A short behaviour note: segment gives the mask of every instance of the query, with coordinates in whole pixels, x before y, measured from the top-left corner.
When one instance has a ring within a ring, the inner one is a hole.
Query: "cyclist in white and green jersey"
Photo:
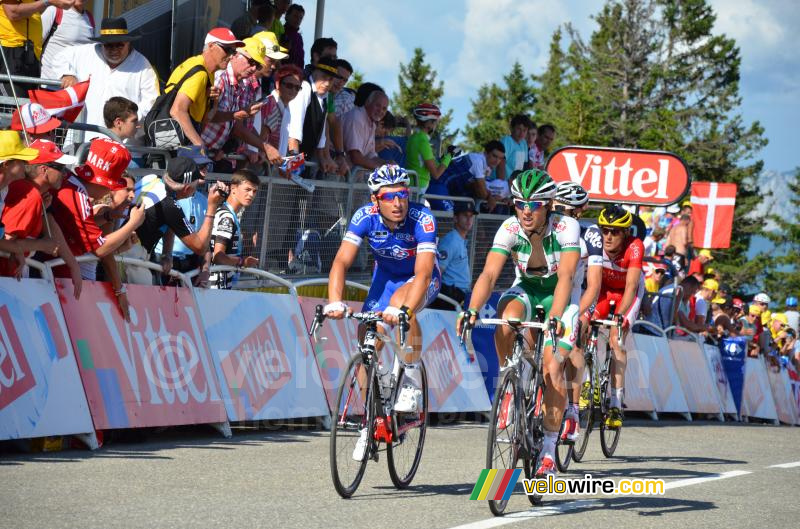
[[[469,309],[460,315],[457,323],[459,334],[464,317],[474,324],[478,311],[488,299],[508,257],[512,258],[517,278],[512,288],[502,295],[498,304],[498,312],[503,319],[532,320],[536,305],[542,305],[549,316],[557,321],[558,345],[554,354],[552,336],[545,340],[544,367],[546,388],[544,398],[544,418],[545,440],[536,473],[539,477],[555,473],[554,452],[567,397],[564,376],[564,362],[577,340],[578,306],[570,303],[573,279],[580,256],[580,227],[577,220],[552,212],[556,186],[548,174],[542,170],[532,169],[519,174],[512,185],[511,191],[514,201],[516,215],[503,222],[496,235],[483,270],[474,287]],[[501,367],[513,348],[513,331],[507,327],[499,327],[495,335],[495,344]]]

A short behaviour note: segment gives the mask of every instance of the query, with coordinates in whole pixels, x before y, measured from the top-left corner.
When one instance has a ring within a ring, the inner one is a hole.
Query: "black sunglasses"
[[[45,163],[44,165],[50,168],[58,171],[62,173],[66,171],[66,167],[65,165],[53,162],[48,162],[50,163]]]
[[[237,47],[233,46],[227,46],[217,42],[216,44],[224,51],[227,56],[232,56],[237,53],[238,49]]]
[[[108,43],[103,43],[103,47],[108,48],[121,48],[125,46],[125,42],[106,42]]]

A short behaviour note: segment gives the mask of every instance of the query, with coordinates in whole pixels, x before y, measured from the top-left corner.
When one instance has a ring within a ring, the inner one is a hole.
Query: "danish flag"
[[[66,121],[73,122],[77,119],[84,106],[84,102],[89,88],[90,79],[62,90],[54,91],[39,89],[28,91],[30,101],[38,103],[48,110],[51,115],[59,117]]]
[[[729,248],[737,193],[737,185],[732,183],[693,182],[691,186],[691,200],[693,211],[694,228],[693,239],[696,246],[702,248]]]

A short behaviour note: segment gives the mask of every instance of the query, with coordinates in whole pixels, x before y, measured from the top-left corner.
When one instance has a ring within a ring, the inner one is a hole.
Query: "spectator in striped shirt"
[[[289,115],[288,104],[297,96],[302,84],[302,71],[292,63],[281,67],[276,74],[276,87],[265,102],[262,108],[262,123],[261,138],[277,151],[279,157],[286,157],[288,148],[288,127]]]
[[[249,38],[244,40],[245,46],[237,50],[236,54],[231,58],[226,69],[216,72],[214,85],[219,89],[220,94],[210,112],[208,119],[201,136],[203,142],[215,163],[213,168],[218,172],[232,172],[234,166],[227,160],[223,159],[224,154],[236,150],[235,146],[236,140],[230,136],[234,129],[241,130],[244,126],[242,122],[254,115],[260,110],[262,104],[253,102],[257,88],[249,79],[258,69],[265,66],[265,47],[259,39]]]

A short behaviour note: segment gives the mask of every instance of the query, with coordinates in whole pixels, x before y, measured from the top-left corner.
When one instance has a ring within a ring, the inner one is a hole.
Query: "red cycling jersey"
[[[628,237],[624,244],[625,249],[617,259],[611,260],[604,249],[603,255],[602,286],[602,290],[613,290],[624,291],[626,282],[628,268],[642,268],[642,261],[644,254],[644,247],[642,241],[634,237]]]

